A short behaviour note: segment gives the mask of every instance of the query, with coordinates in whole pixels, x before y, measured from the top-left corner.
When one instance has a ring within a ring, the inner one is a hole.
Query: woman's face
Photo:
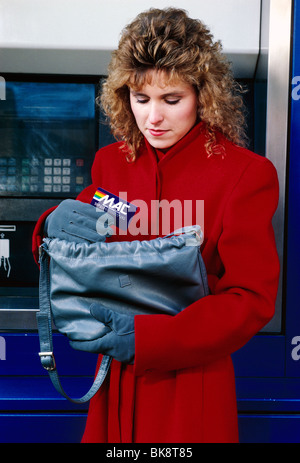
[[[166,149],[172,146],[187,134],[195,124],[197,120],[197,114],[198,104],[196,91],[193,86],[182,81],[172,84],[166,85],[163,72],[149,71],[153,74],[151,84],[147,83],[137,91],[130,88],[130,98],[131,108],[135,118],[138,128],[153,147],[161,150]]]

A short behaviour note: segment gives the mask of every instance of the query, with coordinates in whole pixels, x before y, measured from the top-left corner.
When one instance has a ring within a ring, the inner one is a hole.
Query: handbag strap
[[[111,357],[104,355],[97,375],[91,387],[87,393],[80,398],[76,399],[69,397],[62,387],[57,370],[53,349],[52,326],[52,320],[50,298],[49,269],[49,257],[42,244],[39,249],[40,260],[39,301],[39,312],[36,314],[40,345],[40,350],[39,354],[42,366],[47,370],[50,378],[56,390],[71,402],[80,404],[90,400],[100,388],[106,376],[110,366],[111,361]]]

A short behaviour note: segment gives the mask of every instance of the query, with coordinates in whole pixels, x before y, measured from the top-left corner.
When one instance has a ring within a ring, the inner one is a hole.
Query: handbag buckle
[[[52,371],[56,369],[56,365],[55,358],[53,352],[39,352],[39,354],[43,368],[47,370],[48,371]],[[49,356],[51,360],[50,361],[49,363]]]

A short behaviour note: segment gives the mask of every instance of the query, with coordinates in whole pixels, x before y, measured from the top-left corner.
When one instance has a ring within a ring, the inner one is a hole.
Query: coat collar
[[[204,132],[204,123],[200,122],[193,127],[187,134],[174,145],[165,153],[160,150],[154,148],[150,144],[146,138],[144,138],[145,145],[148,152],[155,161],[161,165],[162,164],[170,160],[174,156],[186,148],[198,138],[200,134]]]

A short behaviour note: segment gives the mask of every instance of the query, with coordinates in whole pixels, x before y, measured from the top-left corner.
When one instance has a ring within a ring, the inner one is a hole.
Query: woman
[[[79,195],[78,200],[89,204],[98,186],[117,195],[125,191],[129,202],[139,199],[148,205],[147,213],[139,219],[143,224],[138,235],[129,233],[111,236],[116,240],[150,239],[161,234],[165,211],[159,208],[154,215],[151,207],[159,202],[189,204],[189,213],[181,211],[181,219],[188,217],[192,225],[201,217],[197,208],[201,199],[204,204],[204,240],[202,254],[207,270],[210,295],[194,303],[174,317],[165,315],[134,316],[134,335],[129,341],[132,356],[122,357],[122,346],[114,354],[109,377],[95,397],[91,400],[83,442],[238,442],[238,433],[234,373],[230,355],[242,346],[273,317],[278,282],[279,266],[272,225],[272,217],[277,207],[278,187],[276,171],[268,160],[245,149],[243,106],[239,88],[232,78],[228,64],[221,54],[220,48],[201,21],[190,19],[183,10],[172,9],[160,10],[153,9],[139,15],[123,32],[118,49],[114,52],[107,79],[102,91],[101,102],[116,138],[122,140],[98,151],[92,169],[92,184]],[[42,226],[49,211],[41,217],[36,229],[34,247],[40,241]],[[171,230],[178,227],[173,213],[170,224]],[[102,322],[106,314],[94,314]],[[100,354],[107,353],[104,346]]]

